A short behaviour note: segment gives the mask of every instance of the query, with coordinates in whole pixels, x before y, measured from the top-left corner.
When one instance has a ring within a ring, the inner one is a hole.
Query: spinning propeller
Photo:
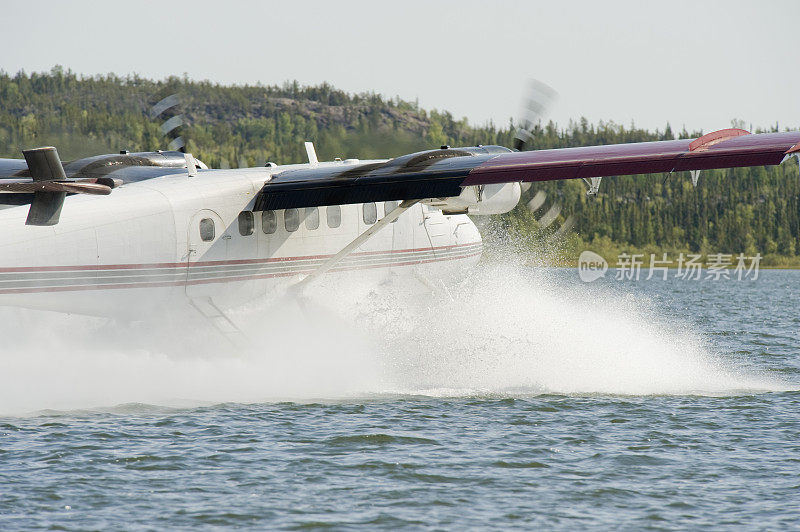
[[[549,112],[558,97],[558,93],[552,88],[540,81],[532,79],[528,84],[523,102],[520,118],[513,142],[513,149],[517,151],[526,151],[532,148],[534,139],[533,130],[536,126],[540,124]]]
[[[523,99],[520,117],[513,141],[513,150],[518,151],[527,151],[535,147],[535,138],[534,131],[538,126],[541,130],[541,125],[559,97],[557,91],[548,85],[538,80],[532,79],[528,82]],[[538,190],[525,205],[532,212],[541,229],[545,230],[556,221],[561,213],[561,206],[553,202],[548,209],[543,209],[547,199],[547,193],[543,190]],[[563,224],[554,233],[550,235],[550,239],[555,240],[570,230],[574,225],[574,219],[570,214]],[[531,189],[532,183],[521,183],[522,193],[527,193]],[[543,211],[539,216],[535,213]]]
[[[185,153],[187,142],[187,121],[182,106],[181,97],[174,87],[167,86],[155,94],[150,112],[151,119],[159,119],[163,121],[160,127],[162,134],[169,139],[168,149]],[[226,157],[221,156],[219,169],[244,168],[249,167],[246,157],[241,156],[232,164]],[[257,157],[255,162],[256,166],[263,166],[267,163],[265,157]]]
[[[166,87],[157,93],[156,100],[150,111],[150,117],[153,119],[159,118],[164,120],[160,127],[163,135],[170,139],[169,146],[170,150],[186,153],[186,144],[182,134],[184,127],[184,117],[181,112],[180,101],[178,94],[172,91],[171,87]]]

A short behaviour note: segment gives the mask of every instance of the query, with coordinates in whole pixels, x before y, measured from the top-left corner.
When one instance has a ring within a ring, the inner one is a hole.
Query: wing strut
[[[589,187],[588,191],[586,192],[587,196],[591,196],[596,197],[599,191],[599,187],[602,179],[602,177],[591,177],[589,178],[583,178],[583,180]]]
[[[290,289],[300,292],[310,283],[333,268],[337,264],[353,252],[388,224],[394,221],[407,210],[420,201],[416,199],[414,200],[406,200],[402,202],[394,209],[370,227],[335,255],[331,257],[320,265],[318,268],[301,280],[293,285]]]
[[[690,172],[692,183],[695,188],[697,187],[700,174],[701,170],[690,170]]]

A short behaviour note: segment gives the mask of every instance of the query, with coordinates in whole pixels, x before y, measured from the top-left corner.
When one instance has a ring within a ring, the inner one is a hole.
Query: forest
[[[326,84],[305,87],[294,81],[277,85],[225,85],[179,77],[156,81],[133,75],[81,76],[57,66],[45,73],[0,73],[0,157],[20,158],[22,149],[42,145],[55,145],[64,160],[122,150],[138,151],[167,149],[168,140],[160,129],[162,121],[149,113],[160,94],[178,94],[184,126],[180,129],[188,150],[211,167],[233,167],[304,162],[304,141],[314,141],[321,160],[343,158],[387,158],[444,145],[463,146],[482,144],[512,145],[514,123],[474,125],[445,111],[421,109],[418,104],[373,93],[349,94]],[[572,261],[580,250],[593,249],[608,258],[625,251],[643,253],[681,252],[762,254],[766,266],[800,266],[800,179],[796,160],[777,166],[702,172],[696,189],[687,173],[604,178],[597,197],[586,196],[586,184],[577,180],[536,184],[527,189],[517,209],[484,225],[502,233],[518,246],[539,247],[555,238],[558,260]],[[551,122],[535,126],[535,149],[698,137],[703,131],[674,131],[668,123],[656,132],[609,122],[590,123],[583,118],[561,125]],[[542,191],[547,199],[534,211],[527,207],[528,201]],[[752,132],[778,131],[778,124]],[[743,125],[734,120],[720,128]]]

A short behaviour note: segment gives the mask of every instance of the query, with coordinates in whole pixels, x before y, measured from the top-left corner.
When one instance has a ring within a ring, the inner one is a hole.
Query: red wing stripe
[[[800,132],[796,131],[750,135],[723,131],[695,140],[681,140],[608,145],[506,153],[495,156],[472,169],[460,186],[464,186],[519,181],[543,181],[592,177],[653,173],[700,169],[725,168],[779,164],[787,151],[800,141]],[[692,144],[696,150],[691,151]]]

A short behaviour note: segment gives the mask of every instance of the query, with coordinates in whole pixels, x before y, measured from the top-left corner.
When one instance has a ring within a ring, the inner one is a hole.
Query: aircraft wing
[[[255,210],[268,210],[378,201],[421,199],[459,196],[465,186],[517,182],[528,182],[707,169],[741,167],[779,164],[789,155],[800,153],[800,131],[759,134],[750,134],[743,130],[729,128],[694,139],[515,152],[496,146],[434,150],[403,156],[387,161],[356,165],[334,164],[286,171],[276,174],[264,186],[256,199]]]

